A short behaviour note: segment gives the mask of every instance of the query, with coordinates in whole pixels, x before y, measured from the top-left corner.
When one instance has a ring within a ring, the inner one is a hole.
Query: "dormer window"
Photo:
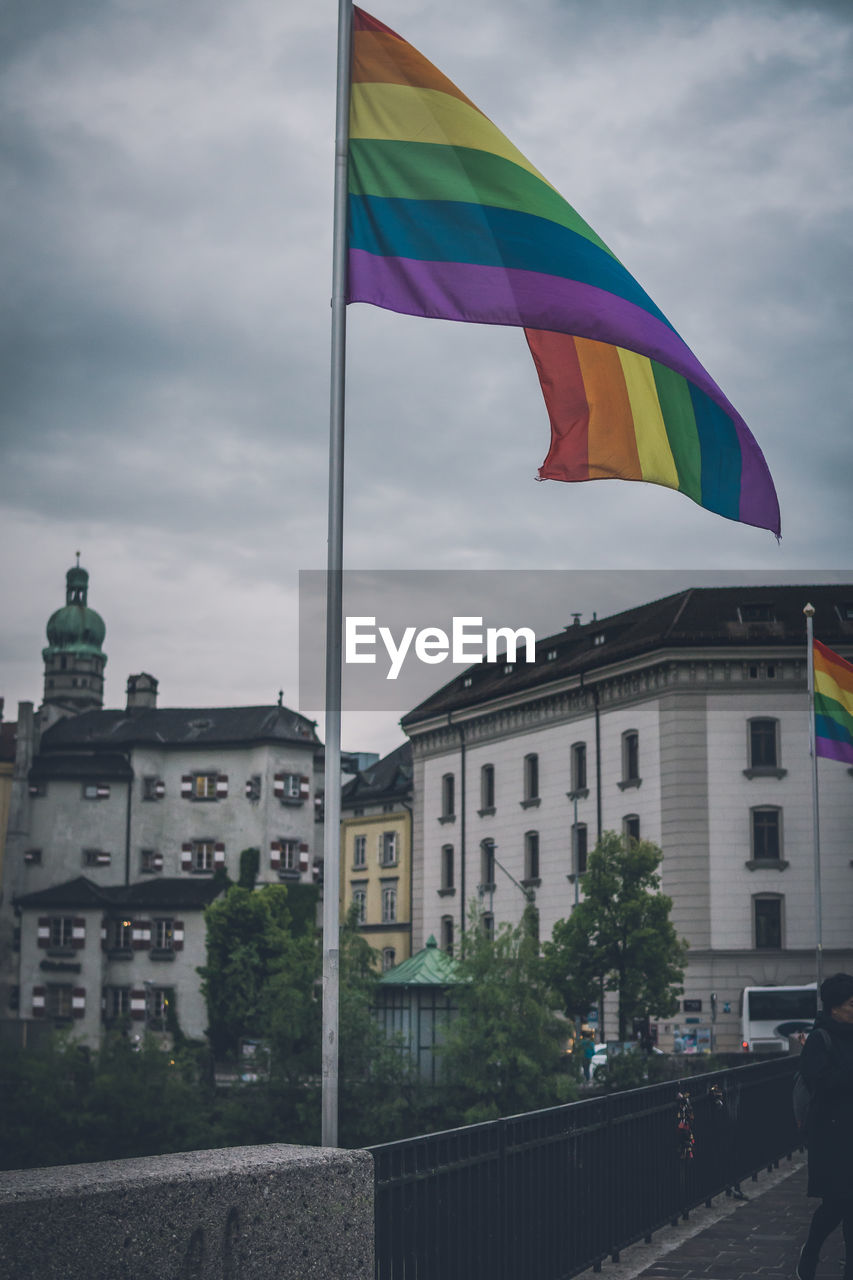
[[[769,603],[748,603],[738,606],[737,612],[739,621],[743,623],[764,622],[771,622],[775,621],[774,605]]]

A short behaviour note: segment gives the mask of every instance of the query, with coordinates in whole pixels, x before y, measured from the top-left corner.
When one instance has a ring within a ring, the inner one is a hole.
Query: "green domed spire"
[[[80,564],[78,551],[76,564],[66,573],[66,604],[52,614],[47,624],[47,646],[42,652],[45,665],[45,701],[79,710],[102,705],[103,691],[103,670],[107,659],[102,650],[106,629],[102,617],[87,604],[89,574]]]
[[[43,651],[43,656],[46,660],[49,653],[59,652],[72,653],[100,654],[105,636],[105,625],[99,614],[88,607],[87,600],[89,576],[87,571],[79,565],[79,552],[78,563],[66,573],[66,604],[51,616],[47,625],[48,648]]]

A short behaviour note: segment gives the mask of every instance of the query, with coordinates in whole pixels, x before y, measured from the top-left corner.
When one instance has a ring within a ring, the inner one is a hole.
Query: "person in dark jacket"
[[[820,987],[822,1009],[800,1055],[799,1068],[811,1096],[806,1132],[808,1152],[808,1196],[821,1198],[821,1203],[815,1212],[796,1270],[798,1280],[814,1280],[821,1247],[830,1233],[841,1223],[846,1249],[844,1280],[853,1280],[853,975],[839,973],[825,980]]]

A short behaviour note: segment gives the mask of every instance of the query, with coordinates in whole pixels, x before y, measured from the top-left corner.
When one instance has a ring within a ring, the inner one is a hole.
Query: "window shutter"
[[[301,872],[304,872],[308,870],[309,862],[309,844],[302,842],[299,847],[299,867]]]
[[[109,866],[111,863],[111,853],[104,851],[98,851],[96,857],[96,865],[103,866]]]
[[[107,944],[107,938],[108,934],[107,927],[107,922],[105,918],[102,922],[100,934],[101,938],[101,948],[106,950]]]
[[[173,950],[182,950],[184,946],[184,921],[175,920],[173,923]]]
[[[85,946],[86,923],[85,918],[74,918],[72,921],[72,946],[77,949],[83,949]]]
[[[46,986],[33,986],[32,1012],[34,1017],[43,1017],[45,1012]]]
[[[191,798],[193,791],[193,780],[192,775],[183,775],[181,779],[181,794],[182,798]]]
[[[274,774],[274,793],[277,798],[282,798],[284,794],[284,774]]]
[[[225,848],[224,843],[216,842],[214,845],[214,868],[221,868],[225,866]]]
[[[157,779],[155,783],[154,789],[155,799],[161,799],[165,797],[165,782],[161,779]]]
[[[152,859],[152,866],[155,871],[162,871],[163,867],[163,856],[160,852],[155,852]]]
[[[306,776],[302,776],[300,779],[300,798],[304,800],[308,800],[310,793],[310,778]]]
[[[72,1015],[76,1018],[83,1018],[85,1014],[86,993],[84,988],[74,988],[72,992]]]
[[[181,853],[181,870],[188,871],[192,869],[192,846],[191,842],[186,842],[182,844]]]
[[[97,784],[96,789],[96,795],[98,799],[108,798],[110,794],[110,788],[109,784]]]
[[[272,870],[279,870],[281,865],[281,843],[277,841],[272,841],[270,847],[270,865]]]
[[[41,948],[48,948],[50,940],[50,921],[49,917],[42,917],[38,919],[38,946]]]
[[[146,1001],[144,989],[132,989],[130,993],[130,1011],[132,1020],[139,1021],[144,1021],[146,1012]]]
[[[132,946],[133,950],[151,949],[151,933],[152,927],[150,921],[143,920],[133,921],[132,932]]]
[[[216,790],[217,798],[223,798],[228,796],[228,779],[227,775],[218,775],[216,782]]]

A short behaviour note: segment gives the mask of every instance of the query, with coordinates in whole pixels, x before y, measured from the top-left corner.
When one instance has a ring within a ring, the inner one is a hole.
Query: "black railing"
[[[800,1145],[791,1107],[791,1088],[797,1059],[786,1058],[589,1099],[564,1106],[375,1147],[376,1280],[565,1280],[687,1214],[691,1209],[775,1163]]]

